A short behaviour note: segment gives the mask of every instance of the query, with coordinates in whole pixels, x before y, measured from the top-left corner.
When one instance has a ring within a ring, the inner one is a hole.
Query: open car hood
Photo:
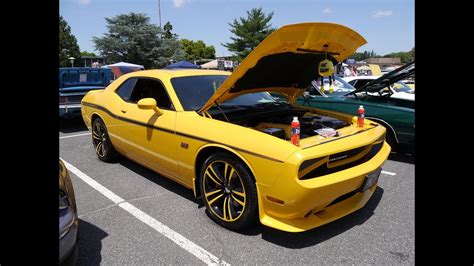
[[[367,42],[363,37],[351,29],[341,25],[330,23],[303,23],[287,25],[275,31],[260,43],[242,62],[235,70],[219,87],[214,94],[203,106],[199,111],[206,111],[216,103],[220,103],[243,94],[262,91],[277,92],[285,95],[290,102],[294,102],[298,96],[302,95],[305,89],[310,85],[312,80],[319,78],[318,69],[319,62],[327,58],[336,64],[350,56],[361,46]]]
[[[371,81],[348,94],[353,94],[364,91],[369,92],[378,92],[382,89],[396,82],[407,78],[415,73],[415,61],[413,61],[384,75],[376,79]]]

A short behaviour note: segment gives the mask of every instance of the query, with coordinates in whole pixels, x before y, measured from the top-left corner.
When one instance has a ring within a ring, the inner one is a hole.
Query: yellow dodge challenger
[[[92,132],[92,141],[99,160],[112,161],[120,154],[193,190],[196,197],[202,199],[212,219],[224,227],[235,230],[251,225],[258,219],[264,225],[288,232],[300,232],[317,227],[342,217],[363,207],[375,191],[382,165],[389,155],[391,147],[385,142],[385,127],[366,119],[362,128],[357,126],[357,117],[313,108],[297,107],[293,103],[313,81],[319,78],[318,64],[325,59],[331,60],[334,65],[354,53],[358,47],[366,43],[365,39],[354,31],[344,26],[328,23],[304,23],[285,26],[275,31],[247,56],[233,73],[208,70],[149,70],[130,73],[122,76],[103,90],[91,91],[83,98],[81,112],[86,125]],[[295,116],[300,122],[300,142],[297,146],[291,143],[291,122]],[[286,96],[287,101],[277,101],[268,92],[275,92]],[[334,133],[331,137],[320,132],[329,128]]]

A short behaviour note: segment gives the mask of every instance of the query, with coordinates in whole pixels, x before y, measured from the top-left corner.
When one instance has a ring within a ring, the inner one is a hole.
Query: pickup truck
[[[112,75],[111,69],[107,68],[99,68],[70,67],[66,68],[59,68],[59,116],[62,118],[71,118],[81,116],[81,101],[83,97],[88,91],[104,89],[106,87],[111,83]]]

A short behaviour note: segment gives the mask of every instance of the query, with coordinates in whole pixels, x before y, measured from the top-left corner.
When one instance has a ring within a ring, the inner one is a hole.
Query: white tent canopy
[[[368,66],[360,66],[362,67],[358,67],[357,70],[360,71],[367,71],[372,69]]]
[[[114,64],[108,65],[106,66],[109,67],[132,67],[144,69],[144,66],[143,65],[139,65],[130,63],[123,62],[119,62]]]
[[[216,59],[214,60],[213,60],[209,62],[202,65],[201,66],[202,69],[217,69],[218,67],[218,60]]]

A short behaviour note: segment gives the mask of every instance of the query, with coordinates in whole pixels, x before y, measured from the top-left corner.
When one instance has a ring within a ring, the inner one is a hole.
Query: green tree
[[[94,57],[96,56],[96,54],[92,52],[82,51],[81,50],[80,55],[81,57],[85,56],[89,56]]]
[[[123,61],[142,65],[146,68],[160,68],[169,64],[171,60],[176,61],[184,60],[185,54],[181,47],[176,35],[174,35],[169,38],[164,38],[165,33],[161,28],[151,24],[149,17],[144,14],[131,12],[133,13],[123,14],[110,18],[106,18],[108,32],[102,37],[93,37],[93,42],[95,43],[95,47],[108,62],[113,63]]]
[[[175,38],[177,37],[177,34],[172,33],[173,28],[172,24],[169,21],[164,25],[163,29],[164,33],[163,34],[163,38],[168,38],[166,39]]]
[[[410,51],[411,59],[414,60],[415,58],[415,47],[413,47]]]
[[[236,53],[236,58],[240,61],[243,59],[263,40],[275,30],[269,23],[273,16],[273,11],[267,15],[263,14],[262,8],[254,8],[247,12],[247,18],[243,17],[236,19],[231,23],[228,23],[231,28],[230,31],[236,36],[230,38],[232,42],[221,44],[230,51]]]
[[[62,16],[60,16],[59,27],[59,63],[60,67],[67,67],[71,66],[70,60],[67,58],[74,57],[76,62],[80,57],[80,50],[77,41],[76,37],[71,33],[71,29],[67,22],[66,22]]]
[[[362,57],[364,57],[362,53],[358,52],[354,53],[351,57],[353,59],[357,61],[361,61],[365,58]]]
[[[389,58],[401,58],[401,63],[404,64],[405,64],[411,61],[412,60],[412,56],[410,52],[406,52],[400,51],[401,52],[396,52],[387,54],[382,57]]]
[[[379,56],[372,50],[371,52],[366,51],[362,52],[357,52],[352,55],[351,58],[355,59],[357,61],[362,61],[369,58],[375,57]]]
[[[215,50],[214,46],[207,46],[204,42],[200,40],[196,41],[185,39],[181,39],[180,41],[184,50],[186,53],[186,60],[193,61],[191,60],[204,59],[214,59],[215,57]]]

